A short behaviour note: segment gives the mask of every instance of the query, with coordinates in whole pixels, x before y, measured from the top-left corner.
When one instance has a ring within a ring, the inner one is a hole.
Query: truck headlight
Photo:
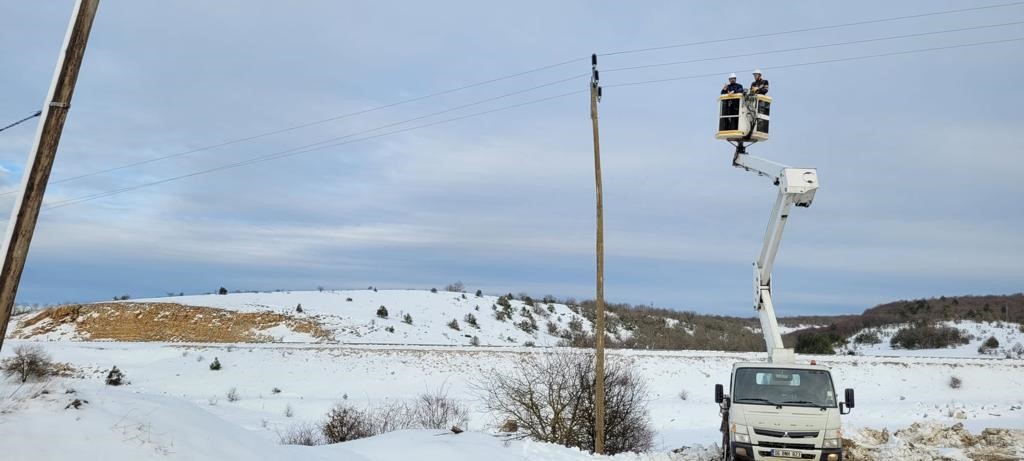
[[[841,448],[841,430],[837,429],[833,430],[826,430],[824,436],[823,444],[823,448],[836,449]]]
[[[750,439],[748,430],[747,426],[734,423],[731,428],[732,429],[733,441],[743,443],[750,443]]]

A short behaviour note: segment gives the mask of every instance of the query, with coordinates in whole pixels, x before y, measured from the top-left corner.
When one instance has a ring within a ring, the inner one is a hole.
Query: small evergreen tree
[[[385,319],[388,318],[388,312],[387,308],[383,305],[382,305],[377,309],[376,313],[377,317]]]
[[[302,306],[300,302],[296,307],[295,309],[297,313],[302,313],[304,312]]]
[[[107,385],[118,386],[126,383],[124,373],[115,365],[108,373],[105,381]]]
[[[460,327],[456,319],[453,319],[447,324],[449,328],[456,330],[460,330]]]
[[[483,297],[482,290],[478,289],[477,291],[476,289],[475,296],[478,297]]]
[[[413,319],[410,313],[405,313],[403,317],[403,323],[405,323],[411,325],[413,324]]]
[[[209,368],[214,371],[221,370],[222,366],[217,357],[215,357],[214,361],[210,363]]]
[[[218,293],[220,295],[224,295],[228,294],[228,290],[224,287],[223,286],[219,288]]]
[[[473,327],[478,329],[480,328],[478,324],[477,319],[474,314],[468,312],[464,318],[464,321],[469,325]]]

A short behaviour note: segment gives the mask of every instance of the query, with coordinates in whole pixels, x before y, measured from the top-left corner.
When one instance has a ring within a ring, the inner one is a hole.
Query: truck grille
[[[814,444],[805,444],[783,443],[760,441],[756,446],[769,448],[790,449],[812,450],[816,449],[815,448]]]
[[[755,428],[754,431],[757,435],[767,436],[781,438],[817,438],[820,432],[814,431],[780,431]]]

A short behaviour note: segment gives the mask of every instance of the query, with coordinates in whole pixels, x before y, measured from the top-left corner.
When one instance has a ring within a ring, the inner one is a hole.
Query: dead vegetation
[[[241,312],[205,307],[189,306],[172,303],[101,303],[97,304],[62,306],[41,311],[22,320],[15,331],[13,337],[24,339],[59,331],[66,326],[72,326],[82,339],[144,342],[148,341],[229,343],[234,342],[272,342],[277,339],[260,331],[283,325],[296,332],[308,334],[321,340],[333,340],[332,335],[314,320],[272,312]]]
[[[991,461],[1021,460],[1024,438],[1024,431],[986,428],[979,435],[974,435],[960,423],[950,426],[945,426],[935,423],[915,423],[906,428],[890,434],[887,430],[862,429],[852,440],[844,440],[844,459],[850,461],[869,461],[899,459],[918,459],[941,460],[964,459]],[[960,452],[953,455],[952,451]]]

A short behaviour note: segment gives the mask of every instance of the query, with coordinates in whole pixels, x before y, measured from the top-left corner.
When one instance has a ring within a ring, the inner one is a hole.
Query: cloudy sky
[[[775,100],[772,139],[750,152],[793,166],[817,167],[822,186],[812,207],[793,211],[774,275],[779,314],[850,313],[898,298],[1024,292],[1024,150],[1020,142],[1024,43],[1024,32],[1024,4],[922,16],[918,15],[1000,3],[935,1],[787,2],[782,6],[755,2],[439,1],[309,1],[305,2],[102,0],[46,197],[50,205],[121,189],[129,191],[43,211],[18,296],[20,303],[48,303],[203,292],[217,289],[428,288],[460,280],[473,290],[593,297],[594,183],[587,83],[590,53],[599,53],[605,95],[600,107],[604,177],[608,300],[715,313],[751,315],[751,268],[776,191],[767,181],[731,167],[731,146],[714,138],[717,92],[733,70],[748,84],[750,68],[763,67]],[[0,24],[0,125],[14,121],[42,107],[73,1],[3,2]],[[35,120],[0,133],[0,190],[16,189],[35,132]],[[134,187],[313,145],[322,149],[205,173],[144,188]],[[560,63],[549,68],[423,99],[417,98]],[[322,123],[209,149],[203,148],[328,119]],[[165,156],[169,159],[70,180],[79,176]],[[0,201],[5,217],[14,197],[5,194]],[[412,99],[404,104],[338,117]]]

